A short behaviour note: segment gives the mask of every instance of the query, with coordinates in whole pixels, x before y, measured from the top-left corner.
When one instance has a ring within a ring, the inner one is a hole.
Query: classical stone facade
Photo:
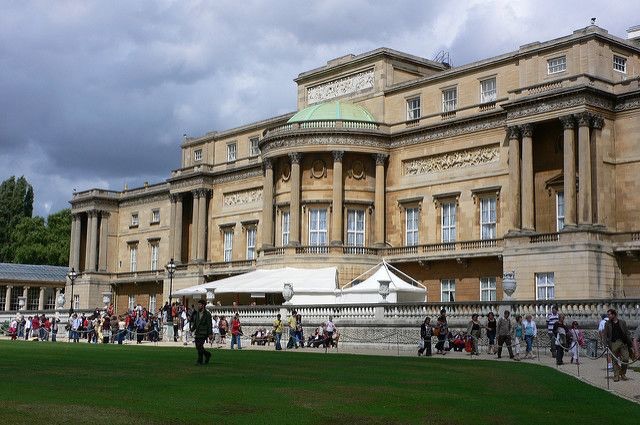
[[[82,272],[75,285],[83,308],[99,306],[102,292],[115,291],[119,311],[138,301],[159,307],[174,290],[258,268],[338,266],[340,284],[344,284],[384,258],[428,287],[428,301],[502,300],[502,273],[515,271],[517,282],[514,300],[640,297],[640,96],[640,43],[621,39],[594,25],[558,39],[523,46],[516,51],[456,68],[388,49],[337,58],[318,68],[298,75],[298,112],[182,141],[182,164],[164,182],[124,191],[91,190],[74,194],[72,200],[73,222],[70,266]],[[179,267],[170,281],[163,268],[172,257]]]

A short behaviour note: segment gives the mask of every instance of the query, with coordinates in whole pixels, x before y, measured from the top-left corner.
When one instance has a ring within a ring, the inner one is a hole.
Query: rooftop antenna
[[[446,50],[442,50],[436,54],[433,59],[433,61],[442,63],[444,65],[448,68],[452,65],[451,63],[450,56],[449,52],[445,51]]]

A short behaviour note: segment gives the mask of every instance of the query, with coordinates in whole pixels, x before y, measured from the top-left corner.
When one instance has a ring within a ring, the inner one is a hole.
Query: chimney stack
[[[637,43],[640,43],[640,25],[636,25],[627,29],[627,38],[629,41],[633,41]]]

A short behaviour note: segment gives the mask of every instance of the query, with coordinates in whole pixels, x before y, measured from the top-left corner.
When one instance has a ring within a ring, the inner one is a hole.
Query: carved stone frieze
[[[263,188],[255,188],[252,189],[229,193],[223,194],[223,206],[228,207],[249,204],[253,204],[262,202],[263,194]]]
[[[404,175],[417,175],[428,174],[446,171],[452,169],[462,168],[472,166],[483,165],[499,161],[499,144],[445,153],[404,161],[403,166]]]
[[[640,107],[640,96],[635,96],[633,97],[628,97],[621,100],[616,103],[615,107],[615,111],[623,111],[631,109],[635,109]]]
[[[331,81],[313,87],[307,88],[307,98],[308,104],[312,104],[368,89],[374,88],[374,73],[372,69]]]
[[[507,115],[508,120],[554,111],[565,109],[577,106],[588,105],[607,110],[614,110],[614,102],[610,99],[596,95],[592,93],[578,93],[571,95],[565,95],[561,97],[557,97],[552,99],[541,100],[537,100],[524,104],[510,107],[506,105],[508,110]]]
[[[302,147],[315,146],[340,145],[346,145],[354,147],[362,147],[386,149],[389,146],[384,137],[376,137],[357,135],[335,134],[318,134],[316,135],[309,135],[289,137],[277,137],[266,142],[263,146],[262,153],[265,155],[275,150],[285,150],[294,149]]]

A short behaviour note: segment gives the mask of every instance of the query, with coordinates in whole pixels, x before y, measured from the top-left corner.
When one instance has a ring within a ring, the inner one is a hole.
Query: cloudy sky
[[[636,0],[614,1],[501,0],[493,1],[370,0],[272,1],[24,1],[4,1],[0,6],[0,181],[12,175],[25,175],[35,188],[35,214],[44,215],[67,207],[72,191],[97,187],[119,190],[165,179],[179,164],[179,147],[183,132],[193,137],[214,130],[222,130],[297,109],[294,79],[299,73],[325,64],[327,60],[349,53],[356,54],[384,46],[431,59],[441,50],[448,51],[455,66],[515,50],[522,44],[563,36],[588,25],[591,17],[597,17],[597,24],[615,35],[625,37],[627,28],[640,23],[640,3]]]

